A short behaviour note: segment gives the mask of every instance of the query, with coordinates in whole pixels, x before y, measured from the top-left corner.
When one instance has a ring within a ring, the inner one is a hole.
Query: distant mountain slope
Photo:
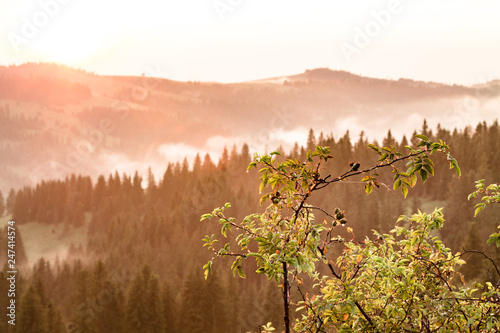
[[[70,173],[96,174],[116,170],[143,169],[150,165],[161,171],[167,160],[177,160],[187,156],[191,159],[196,151],[220,154],[224,145],[248,143],[251,150],[273,149],[281,144],[288,150],[295,141],[302,141],[310,128],[339,136],[349,130],[355,134],[363,129],[369,137],[380,137],[391,127],[394,134],[401,135],[419,127],[425,117],[434,126],[439,122],[446,128],[463,127],[481,120],[490,120],[498,115],[500,85],[496,82],[470,87],[406,80],[388,80],[362,77],[351,73],[323,68],[310,70],[298,75],[231,84],[192,82],[179,82],[166,79],[144,77],[102,76],[54,64],[26,64],[0,68],[0,189],[5,192],[10,187],[18,187],[46,177],[60,177]]]

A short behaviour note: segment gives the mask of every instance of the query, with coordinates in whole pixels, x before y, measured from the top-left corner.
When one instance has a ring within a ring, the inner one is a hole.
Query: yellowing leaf
[[[362,260],[363,256],[361,254],[359,255],[358,256],[356,260],[356,263],[358,263]]]

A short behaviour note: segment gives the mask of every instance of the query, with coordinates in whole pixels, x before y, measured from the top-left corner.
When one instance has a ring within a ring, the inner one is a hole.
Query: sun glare
[[[47,62],[55,62],[74,66],[86,61],[93,57],[98,53],[99,47],[98,41],[92,39],[87,37],[75,35],[74,33],[70,35],[64,34],[54,35],[50,35],[46,38],[42,38],[33,45],[33,51]]]

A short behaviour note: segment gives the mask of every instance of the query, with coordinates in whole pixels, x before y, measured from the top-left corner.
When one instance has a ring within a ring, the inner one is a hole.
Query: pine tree
[[[201,169],[202,164],[201,162],[201,158],[199,154],[199,152],[195,157],[193,164],[193,173],[194,175],[198,175]]]
[[[30,286],[28,290],[21,300],[21,305],[19,311],[19,317],[16,321],[19,326],[19,331],[23,333],[46,333],[47,329],[42,301],[33,286]]]
[[[151,316],[151,311],[154,311],[151,306],[151,302],[149,307],[142,307],[137,305],[142,304],[149,303],[148,297],[151,293],[148,293],[148,287],[152,274],[151,269],[147,264],[141,270],[137,272],[132,282],[128,295],[126,315],[127,319],[129,332],[149,332]],[[159,297],[159,292],[158,290],[156,297]]]
[[[173,294],[169,286],[164,282],[162,290],[162,307],[163,313],[162,315],[165,332],[178,332],[177,325],[178,316],[177,311],[177,303]]]
[[[242,146],[239,163],[240,163],[241,170],[245,170],[251,160],[250,151],[248,144],[244,143]]]
[[[1,218],[4,214],[6,209],[5,207],[5,203],[3,195],[1,191],[0,192],[0,216]]]
[[[72,308],[74,310],[70,326],[72,329],[82,333],[93,333],[93,323],[96,317],[96,308],[87,301],[91,298],[90,289],[90,275],[87,269],[82,269],[82,270],[75,272],[74,287],[74,291],[72,299]],[[79,269],[78,265],[75,265],[75,270]]]
[[[466,264],[462,266],[460,270],[464,275],[466,281],[479,281],[483,282],[489,280],[485,274],[486,272],[485,268],[488,264],[482,255],[472,253],[466,255],[463,257],[466,262]],[[462,245],[462,249],[469,250],[473,250],[484,251],[484,241],[480,238],[478,230],[479,228],[476,222],[471,222],[467,231],[464,237]]]
[[[392,134],[390,130],[389,129],[387,135],[383,140],[382,145],[385,147],[396,146],[396,141]]]
[[[14,207],[16,198],[16,194],[14,190],[14,189],[11,188],[8,195],[5,203],[6,213],[8,214],[12,214],[13,212]]]
[[[46,307],[47,328],[47,332],[50,333],[61,333],[65,331],[62,319],[60,313],[53,305],[51,301],[49,301]]]
[[[98,261],[95,265],[92,275],[91,299],[96,305],[96,317],[92,324],[94,332],[118,333],[123,332],[123,318],[124,314],[123,303],[123,296],[122,292],[111,280],[104,264],[102,261]]]
[[[219,169],[223,169],[227,167],[229,160],[229,154],[227,148],[227,146],[224,146],[223,152],[220,159],[219,158],[218,167]]]
[[[158,277],[152,274],[146,284],[146,290],[144,302],[145,306],[144,310],[148,314],[148,319],[146,327],[142,332],[152,333],[163,332],[162,306],[161,301],[160,295],[161,296],[159,284]],[[146,275],[144,278],[146,279]]]
[[[210,172],[215,170],[215,166],[210,157],[209,153],[205,153],[207,154],[205,155],[202,167],[202,170]]]
[[[306,149],[310,151],[314,151],[316,144],[316,140],[314,132],[312,128],[309,131],[309,132],[306,145]]]
[[[204,282],[202,274],[196,270],[191,270],[185,281],[184,289],[181,298],[182,302],[179,315],[180,321],[179,332],[206,333],[206,319],[207,319],[205,303],[206,298],[204,294]]]

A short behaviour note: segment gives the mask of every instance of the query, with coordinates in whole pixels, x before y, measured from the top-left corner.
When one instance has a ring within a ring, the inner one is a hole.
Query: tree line
[[[19,283],[21,298],[20,320],[36,322],[48,332],[58,332],[48,327],[59,327],[60,331],[103,332],[171,332],[254,331],[268,321],[279,322],[282,316],[280,296],[265,279],[251,275],[256,267],[244,267],[248,279],[238,282],[218,270],[214,277],[205,282],[200,268],[211,256],[200,248],[203,235],[219,232],[216,226],[199,223],[201,214],[232,200],[232,215],[241,218],[253,212],[264,211],[259,205],[258,178],[256,170],[245,171],[252,159],[247,144],[239,148],[225,149],[219,161],[214,162],[209,155],[197,156],[192,166],[186,161],[168,164],[161,179],[156,180],[151,171],[146,176],[114,173],[106,176],[102,175],[94,182],[88,176],[72,175],[62,180],[45,180],[35,186],[10,191],[5,199],[0,193],[0,207],[20,224],[33,221],[60,228],[87,227],[86,246],[72,248],[68,257],[52,264],[42,259],[33,267],[25,270]],[[462,170],[461,179],[447,171],[449,163],[444,157],[435,159],[434,168],[440,177],[431,177],[424,186],[417,184],[404,200],[392,190],[392,179],[380,178],[380,186],[368,198],[358,184],[346,182],[337,184],[325,193],[318,193],[313,202],[321,207],[342,206],[359,241],[372,234],[372,229],[388,233],[399,215],[443,207],[446,221],[439,237],[456,252],[464,248],[484,251],[498,263],[500,259],[500,250],[486,245],[486,239],[500,223],[498,207],[493,207],[474,218],[474,204],[466,199],[473,190],[475,179],[486,179],[487,183],[499,182],[500,157],[498,153],[500,135],[498,121],[492,124],[480,123],[476,127],[450,131],[439,127],[433,131],[424,123],[420,132],[430,138],[441,138],[451,146]],[[345,169],[352,162],[367,166],[376,156],[367,146],[370,142],[362,135],[354,141],[347,132],[340,136],[319,134],[311,130],[304,146],[297,145],[284,156],[304,160],[308,151],[317,145],[329,146],[333,159],[328,163],[326,173]],[[461,269],[467,280],[493,281],[495,277],[487,263],[478,256],[472,255]],[[382,142],[383,146],[403,147],[415,139],[396,140],[389,131]],[[31,332],[26,326],[22,332]]]

